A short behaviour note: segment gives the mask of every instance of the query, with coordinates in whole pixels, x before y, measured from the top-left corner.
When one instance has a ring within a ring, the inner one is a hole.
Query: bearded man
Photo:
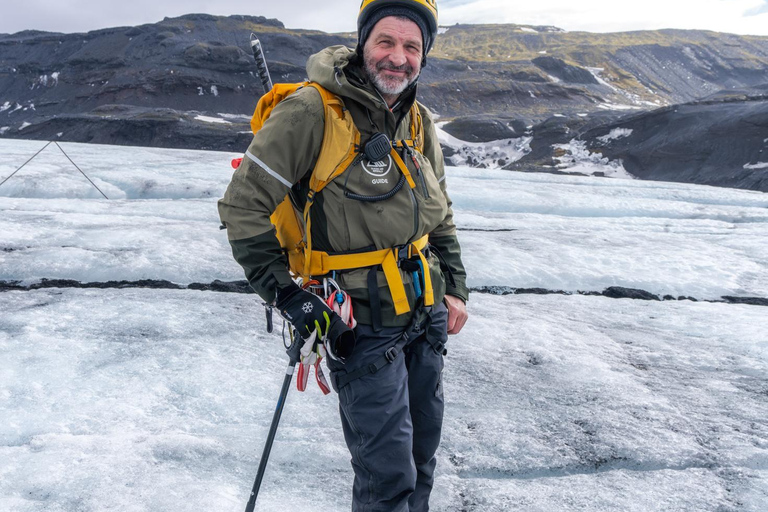
[[[350,268],[333,270],[334,282],[351,297],[356,324],[354,334],[335,346],[328,361],[334,388],[338,393],[343,433],[352,457],[354,479],[352,511],[427,512],[442,427],[444,405],[442,375],[447,337],[460,331],[467,319],[468,288],[445,178],[443,157],[430,111],[416,100],[417,82],[437,33],[437,8],[435,0],[363,0],[358,17],[358,44],[355,50],[340,46],[330,47],[310,57],[307,66],[308,79],[339,99],[360,135],[355,157],[344,171],[317,194],[308,193],[310,177],[317,164],[326,137],[340,137],[325,125],[329,122],[323,98],[316,87],[303,87],[279,103],[256,135],[218,206],[236,260],[243,266],[250,285],[268,303],[274,305],[302,336],[328,337],[339,320],[321,298],[294,283],[287,262],[269,218],[288,193],[299,211],[311,200],[309,220],[312,247],[330,256],[365,257],[370,254],[391,253],[397,266],[353,264]],[[355,141],[341,140],[332,142],[346,148]],[[312,275],[321,280],[328,275]]]

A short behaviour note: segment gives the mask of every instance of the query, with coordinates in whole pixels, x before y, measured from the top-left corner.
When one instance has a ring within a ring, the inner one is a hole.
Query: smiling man
[[[307,71],[310,83],[278,103],[253,140],[218,207],[236,259],[243,266],[250,285],[308,340],[325,339],[333,387],[338,391],[342,425],[354,472],[352,511],[427,512],[443,418],[443,358],[448,335],[459,333],[467,319],[468,289],[445,179],[443,158],[431,113],[416,101],[417,82],[437,32],[436,0],[364,0],[358,16],[358,48],[330,47],[309,58]],[[294,283],[269,217],[289,193],[298,212],[305,211],[304,246],[313,248],[308,269],[315,280],[329,279],[348,295],[354,318],[341,319],[326,306],[339,296],[320,297]],[[313,175],[336,175],[317,193],[311,190]],[[338,325],[343,322],[353,331],[353,338]]]

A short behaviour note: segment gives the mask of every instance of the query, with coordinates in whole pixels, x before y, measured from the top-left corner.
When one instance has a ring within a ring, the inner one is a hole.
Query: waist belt
[[[335,271],[358,269],[381,265],[391,294],[396,314],[401,315],[410,311],[408,300],[400,269],[400,262],[417,256],[422,263],[423,269],[424,288],[423,293],[424,305],[431,307],[434,303],[433,291],[428,263],[424,253],[428,243],[428,235],[411,243],[389,249],[361,253],[334,255],[320,251],[312,251],[309,263],[309,274],[315,276],[323,275]]]

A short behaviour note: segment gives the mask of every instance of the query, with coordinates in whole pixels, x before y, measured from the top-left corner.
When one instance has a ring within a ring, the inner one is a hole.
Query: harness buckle
[[[401,269],[407,272],[414,272],[419,271],[421,268],[418,261],[413,260],[418,253],[418,249],[411,243],[403,245],[395,247],[396,252],[397,266]]]
[[[385,352],[385,356],[387,360],[390,364],[393,363],[397,356],[399,352],[396,349],[396,347],[391,347]]]
[[[394,247],[396,254],[396,258],[398,262],[409,259],[411,257],[410,253],[410,249],[412,244],[407,244],[402,245]]]

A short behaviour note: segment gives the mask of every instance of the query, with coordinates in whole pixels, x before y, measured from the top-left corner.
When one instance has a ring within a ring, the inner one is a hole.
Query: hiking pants
[[[435,454],[440,440],[444,406],[442,380],[444,343],[447,339],[447,309],[442,303],[423,315],[423,320],[408,328],[384,328],[377,332],[367,325],[358,325],[355,331],[357,342],[352,354],[344,365],[328,360],[332,373],[356,370],[377,360],[398,341],[406,330],[410,330],[410,342],[394,360],[375,373],[364,375],[339,389],[340,412],[344,436],[352,457],[354,475],[352,512],[428,512],[436,462]]]

